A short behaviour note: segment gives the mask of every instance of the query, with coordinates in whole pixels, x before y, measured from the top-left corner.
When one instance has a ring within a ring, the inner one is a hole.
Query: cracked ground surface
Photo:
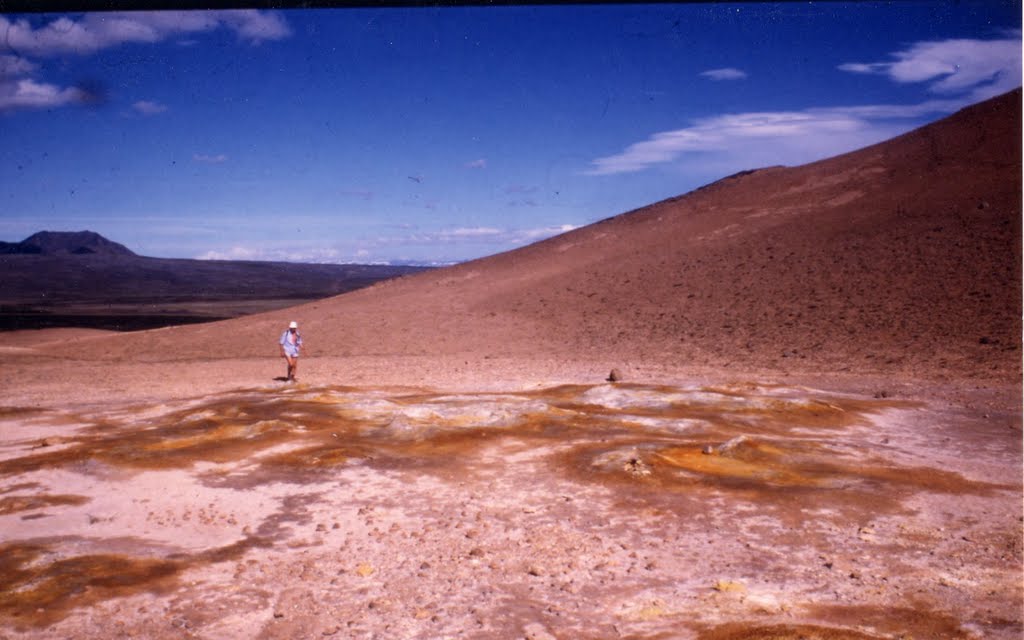
[[[1021,633],[1021,448],[1019,412],[990,410],[983,415],[903,395],[894,399],[773,383],[701,384],[568,384],[497,390],[275,385],[144,403],[119,401],[58,407],[5,408],[0,414],[0,532],[0,637],[293,638],[1018,638]]]

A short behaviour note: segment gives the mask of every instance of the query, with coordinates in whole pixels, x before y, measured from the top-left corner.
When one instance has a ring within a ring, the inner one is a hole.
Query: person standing
[[[290,381],[296,381],[296,377],[299,354],[302,346],[302,338],[298,331],[298,322],[292,321],[289,326],[282,335],[279,341],[282,356],[286,359],[288,367],[286,380]]]

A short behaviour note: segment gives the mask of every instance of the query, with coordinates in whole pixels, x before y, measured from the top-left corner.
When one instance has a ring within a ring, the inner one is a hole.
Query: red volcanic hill
[[[211,324],[127,335],[116,341],[83,341],[61,348],[74,357],[112,357],[152,360],[275,355],[277,335],[289,319],[301,322],[311,355],[401,355],[641,360],[676,365],[821,372],[845,371],[915,376],[1012,378],[1020,375],[1021,297],[1021,93],[1018,89],[886,142],[834,158],[794,168],[771,168],[739,174],[683,195],[512,252],[404,278],[289,310]]]

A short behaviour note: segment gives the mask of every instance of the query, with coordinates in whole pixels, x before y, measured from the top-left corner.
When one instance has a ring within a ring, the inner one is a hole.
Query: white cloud
[[[37,69],[38,65],[22,57],[10,55],[0,55],[0,79],[28,75]]]
[[[934,93],[949,95],[969,93],[972,101],[979,101],[1011,90],[1021,85],[1021,32],[1015,31],[1005,38],[991,40],[961,39],[921,42],[890,55],[894,60],[887,62],[853,62],[840,65],[838,69],[852,73],[884,75],[896,83],[930,83],[929,90]]]
[[[419,232],[405,236],[379,239],[385,244],[455,244],[462,243],[518,246],[546,238],[575,229],[576,225],[564,224],[562,225],[520,229],[492,227],[465,227],[428,232]]]
[[[698,75],[717,81],[738,80],[747,78],[747,73],[741,70],[730,67],[725,68],[713,69],[702,72]]]
[[[655,133],[646,139],[629,145],[620,153],[594,159],[585,175],[610,175],[642,171],[658,165],[671,165],[676,169],[701,170],[706,173],[714,169],[733,171],[772,164],[800,164],[845,152],[884,140],[906,130],[906,120],[918,121],[930,115],[950,113],[969,104],[1012,90],[1021,84],[1021,32],[1015,31],[1002,39],[987,40],[960,39],[917,43],[892,55],[892,62],[854,62],[841,65],[839,69],[852,73],[884,75],[896,83],[930,83],[929,90],[944,97],[909,105],[858,105],[779,112],[756,112],[722,115],[694,120],[690,125],[679,129]],[[715,79],[738,78],[736,69],[716,69],[700,74]]]
[[[37,82],[28,78],[10,82],[0,82],[0,111],[19,109],[43,109],[81,103],[88,101],[88,97],[82,90],[75,88],[61,88],[51,84]]]
[[[483,158],[474,160],[465,164],[465,168],[472,169],[483,169],[487,167],[487,160]]]
[[[208,164],[218,164],[226,162],[228,160],[228,156],[224,154],[213,155],[201,154],[193,154],[193,161]]]
[[[132,105],[134,110],[139,113],[146,116],[155,115],[165,112],[168,108],[164,105],[156,102],[142,100],[144,101],[137,101]]]
[[[256,10],[230,10],[217,12],[219,19],[242,38],[255,44],[267,40],[280,40],[291,35],[290,28],[280,15],[276,13],[263,12]]]
[[[876,105],[779,112],[755,112],[724,115],[694,120],[691,126],[681,129],[656,133],[645,140],[630,145],[620,153],[592,160],[586,175],[608,175],[637,172],[668,163],[687,163],[686,155],[694,155],[710,169],[709,160],[719,163],[725,169],[737,170],[772,164],[800,164],[858,148],[883,140],[899,132],[899,127],[891,123],[893,119],[921,117],[927,113],[949,111],[961,106],[960,102],[933,101],[908,107],[890,105]]]
[[[333,248],[317,247],[287,248],[270,248],[235,246],[224,250],[211,250],[197,256],[196,259],[203,260],[223,260],[319,263],[337,263],[352,261],[343,258],[342,253]]]
[[[156,11],[88,13],[74,18],[62,16],[36,27],[26,18],[9,18],[0,14],[0,31],[3,35],[5,48],[14,54],[0,55],[0,110],[55,107],[90,100],[89,92],[76,88],[62,88],[26,77],[40,68],[32,59],[66,55],[86,55],[128,43],[154,43],[222,28],[234,31],[239,39],[254,44],[288,37],[292,32],[279,13],[251,10],[225,10],[221,11]],[[139,113],[150,115],[161,112],[165,107],[149,101],[138,101],[132,107]]]
[[[174,37],[225,28],[235,31],[239,38],[252,43],[285,38],[291,33],[287,24],[279,14],[254,10],[227,10],[223,11],[154,11],[89,13],[74,19],[63,16],[35,29],[27,19],[10,19],[0,15],[0,29],[5,35],[5,45],[11,50],[25,56],[45,57],[66,54],[85,55],[127,43],[155,43]]]

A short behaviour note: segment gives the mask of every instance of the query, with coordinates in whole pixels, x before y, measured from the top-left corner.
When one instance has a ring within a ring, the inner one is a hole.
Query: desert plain
[[[0,333],[5,384],[0,416],[0,638],[612,638],[747,639],[1020,638],[1022,631],[1021,246],[1021,104],[1018,90],[879,145],[806,166],[761,168],[509,253],[403,277],[304,305],[217,322],[131,332],[67,329]],[[305,343],[297,383],[285,382],[276,339],[291,320],[299,322]]]

